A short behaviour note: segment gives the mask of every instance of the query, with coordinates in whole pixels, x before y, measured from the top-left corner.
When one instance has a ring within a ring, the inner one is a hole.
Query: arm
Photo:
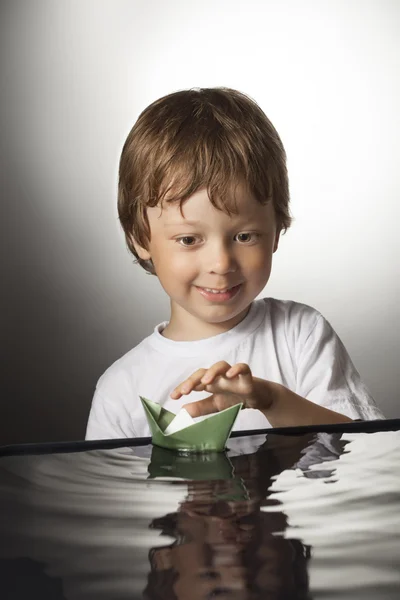
[[[244,408],[256,409],[261,411],[273,427],[284,427],[352,422],[351,418],[308,400],[278,383],[252,376],[250,368],[246,363],[238,363],[232,367],[225,361],[220,361],[208,369],[201,368],[197,371],[171,393],[171,398],[177,399],[193,390],[211,392],[211,396],[194,402],[189,403],[184,406],[192,417],[202,416],[223,410],[239,402],[243,403]]]
[[[272,427],[284,427],[310,425],[344,423],[353,421],[348,417],[314,403],[293,392],[281,384],[254,377],[255,388],[258,399],[257,404],[259,408],[268,420]]]
[[[96,388],[88,419],[85,440],[114,439],[119,439],[127,437],[137,437],[129,423],[129,415],[126,415],[122,402],[111,402],[104,398]],[[117,395],[116,400],[119,400]]]
[[[384,418],[369,391],[361,378],[344,345],[330,324],[321,314],[317,313],[317,317],[310,331],[308,326],[304,326],[305,339],[302,330],[295,342],[296,378],[296,387],[295,392],[301,397],[326,408],[339,414],[345,414],[354,420],[368,420]]]

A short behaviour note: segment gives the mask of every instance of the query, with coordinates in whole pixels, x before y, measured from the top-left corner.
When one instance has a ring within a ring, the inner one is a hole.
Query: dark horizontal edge
[[[28,443],[0,446],[0,456],[46,454],[55,453],[81,452],[102,449],[145,446],[151,444],[151,437],[142,437],[140,438],[127,438],[103,440],[88,440],[65,442]],[[302,435],[314,432],[339,433],[369,433],[400,430],[400,419],[385,419],[366,421],[355,421],[346,423],[289,427],[271,428],[231,432],[231,438],[269,434],[288,435]]]

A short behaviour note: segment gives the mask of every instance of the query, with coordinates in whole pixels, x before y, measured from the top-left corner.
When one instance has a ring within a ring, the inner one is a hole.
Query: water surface
[[[400,432],[337,434],[320,433],[299,436],[265,435],[229,440],[227,453],[201,456],[183,456],[150,446],[35,455],[0,457],[0,569],[2,599],[15,600],[30,598],[81,600],[131,600],[136,598],[193,600],[219,597],[229,600],[282,599],[396,599],[400,597],[400,528],[397,517],[400,507]]]

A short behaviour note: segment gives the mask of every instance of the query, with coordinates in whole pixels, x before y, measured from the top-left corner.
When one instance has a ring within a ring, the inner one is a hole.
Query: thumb
[[[212,395],[204,399],[193,402],[183,405],[183,408],[185,408],[191,417],[194,418],[211,414],[219,412],[219,410],[215,403],[213,395]]]

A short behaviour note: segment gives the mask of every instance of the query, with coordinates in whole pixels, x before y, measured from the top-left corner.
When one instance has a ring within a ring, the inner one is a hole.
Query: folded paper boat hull
[[[222,411],[214,414],[204,420],[172,434],[168,435],[164,435],[164,431],[176,415],[165,409],[158,404],[140,396],[146,415],[152,435],[152,441],[154,445],[173,450],[189,452],[223,452],[236,419],[243,404],[240,403]]]
[[[191,453],[181,453],[153,445],[151,459],[148,468],[149,478],[177,478],[187,480],[228,480],[234,478],[234,469],[230,460],[224,452]]]

